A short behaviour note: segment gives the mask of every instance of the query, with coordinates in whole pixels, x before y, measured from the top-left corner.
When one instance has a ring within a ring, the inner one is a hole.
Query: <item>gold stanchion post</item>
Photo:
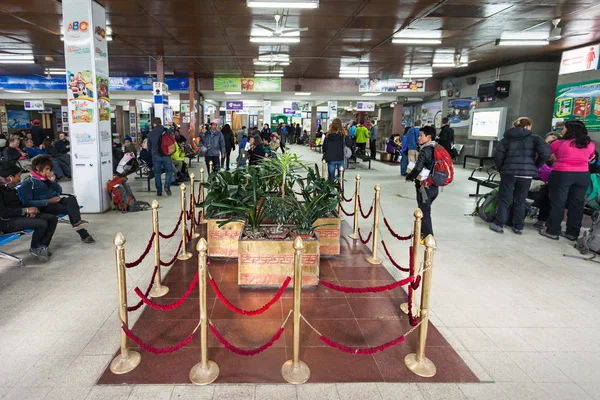
[[[419,269],[419,257],[420,247],[421,227],[423,215],[422,210],[418,208],[414,213],[414,218],[415,218],[413,231],[414,233],[412,243],[412,247],[413,255],[412,257],[413,263],[412,267],[415,274],[417,274]],[[415,295],[413,301],[413,316],[419,316],[419,310],[418,305],[416,299],[416,290]],[[400,308],[403,313],[408,315],[408,302],[400,304]]]
[[[208,323],[207,300],[207,250],[208,248],[206,240],[203,238],[198,241],[197,248],[199,253],[198,258],[199,288],[200,324],[200,333],[201,349],[200,362],[193,366],[189,373],[189,377],[192,383],[199,385],[207,385],[215,381],[219,375],[220,369],[218,365],[214,361],[208,360],[208,342],[207,333]]]
[[[353,229],[353,233],[348,235],[348,237],[355,240],[359,239],[358,229],[359,207],[360,182],[361,177],[357,174],[355,179],[356,181],[355,185],[354,202],[354,210]]]
[[[328,177],[328,173],[327,162],[324,160],[322,160],[322,169],[321,174],[323,178],[327,178]]]
[[[154,298],[158,298],[164,296],[169,292],[169,287],[162,285],[162,278],[160,260],[160,246],[159,223],[159,216],[158,212],[159,204],[157,200],[154,200],[151,205],[152,209],[152,219],[154,235],[154,241],[153,245],[154,251],[154,264],[157,269],[157,272],[155,278],[154,285],[150,292],[150,296]]]
[[[379,224],[380,202],[380,195],[381,187],[378,183],[375,187],[374,214],[373,230],[372,239],[372,255],[367,257],[366,256],[366,261],[374,265],[379,265],[383,264],[383,260],[377,258],[378,240],[379,232],[378,228]]]
[[[200,201],[202,204],[205,200],[205,191],[204,187],[205,179],[205,172],[204,168],[201,168],[200,173],[200,184],[199,188],[200,192]],[[201,217],[202,215],[201,222],[202,223],[206,223],[206,209],[207,208],[203,207]]]
[[[209,172],[208,170],[209,176],[213,171],[213,162],[212,159],[209,163]]]
[[[182,183],[180,187],[181,193],[181,200],[182,220],[181,224],[182,236],[182,245],[180,254],[177,258],[180,260],[188,260],[192,257],[192,253],[187,251],[187,226],[186,222],[187,218],[186,211],[186,185]]]
[[[195,174],[191,172],[190,177],[190,188],[191,208],[189,211],[192,217],[190,223],[190,227],[192,234],[192,239],[196,239],[200,237],[200,234],[196,230],[196,221],[195,214],[196,210],[195,183]]]
[[[120,321],[122,326],[128,327],[127,294],[127,290],[125,264],[125,254],[124,245],[126,240],[122,233],[118,233],[113,240],[116,247],[116,259],[119,305],[118,309]],[[110,364],[110,370],[115,374],[124,374],[129,372],[136,368],[141,363],[141,354],[128,348],[128,339],[124,331],[120,327],[120,353],[114,358]]]
[[[339,217],[342,218],[342,214],[341,207],[342,209],[342,204],[344,201],[344,192],[343,188],[344,188],[343,182],[344,176],[344,168],[340,166],[339,171],[339,185],[338,190],[339,190],[341,194],[341,198],[339,203],[338,204],[338,208],[337,212]]]
[[[295,384],[302,384],[308,381],[310,377],[310,370],[307,364],[299,359],[300,341],[301,296],[302,288],[302,258],[304,247],[302,239],[298,237],[294,242],[295,255],[294,256],[294,296],[293,321],[294,325],[293,338],[293,358],[284,363],[281,370],[282,376],[288,383]]]
[[[418,343],[416,353],[412,353],[407,355],[404,360],[408,369],[417,375],[423,377],[433,377],[436,373],[436,368],[433,362],[425,357],[425,353],[428,325],[428,319],[431,291],[432,270],[434,254],[436,243],[433,235],[429,235],[425,240],[425,250],[422,288],[421,307],[420,315],[421,317],[421,324],[418,330]]]

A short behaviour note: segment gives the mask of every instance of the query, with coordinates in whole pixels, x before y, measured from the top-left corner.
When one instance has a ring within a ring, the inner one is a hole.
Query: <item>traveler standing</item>
[[[373,124],[370,131],[370,142],[371,158],[376,160],[377,152],[378,129],[378,127],[375,120],[371,123]]]
[[[344,151],[345,147],[351,147],[352,141],[343,127],[341,119],[337,118],[332,121],[322,146],[323,146],[323,159],[327,162],[328,168],[328,177],[331,182],[333,182],[337,172],[337,176],[339,176],[339,168],[345,168],[345,156]]]
[[[351,124],[350,128],[348,130],[349,136],[354,139],[356,136],[357,125],[356,121],[352,121]]]
[[[417,160],[418,156],[418,148],[420,133],[422,122],[419,120],[417,120],[412,128],[410,128],[406,135],[406,149],[403,149],[403,153],[407,154],[407,163],[408,163],[406,171],[410,173],[411,168]]]
[[[438,143],[444,147],[449,154],[451,154],[452,145],[454,144],[454,130],[450,127],[449,118],[442,118],[442,127],[439,134]]]
[[[226,171],[230,169],[230,159],[231,151],[235,149],[235,143],[234,134],[229,124],[226,124],[222,129],[222,133],[225,145],[225,154],[221,158],[221,167],[225,167]]]
[[[265,123],[260,135],[261,139],[261,143],[264,139],[270,140],[271,133],[272,133],[268,123]],[[251,137],[253,136],[248,136]]]
[[[408,160],[408,144],[407,146],[408,131],[412,128],[408,127],[405,127],[404,132],[401,138],[401,173],[402,177],[407,175]]]
[[[366,145],[369,140],[369,133],[368,129],[364,126],[364,120],[360,120],[360,125],[356,130],[356,144],[358,148],[362,150],[363,156],[366,156]]]
[[[161,175],[163,168],[165,172],[165,192],[169,197],[172,194],[170,188],[171,184],[173,181],[173,163],[170,155],[163,155],[161,151],[161,139],[163,134],[170,134],[162,124],[162,119],[157,117],[152,120],[153,127],[148,136],[148,147],[152,155],[152,162],[155,178],[155,183],[157,192],[157,196],[162,196],[162,188],[163,190]]]
[[[40,121],[36,119],[36,120],[32,121],[31,135],[33,140],[33,143],[35,147],[39,147],[43,143],[43,139],[45,138],[44,132],[41,126],[40,125]]]
[[[217,128],[217,122],[211,122],[210,126],[210,130],[206,132],[203,139],[203,143],[208,149],[206,154],[205,159],[206,166],[210,174],[215,170],[219,171],[220,165],[220,159],[224,157],[226,149],[225,142],[223,135]],[[210,164],[211,160],[213,163],[213,168],[214,169],[210,170]]]
[[[589,161],[595,157],[595,144],[591,139],[583,122],[578,120],[566,121],[562,134],[562,138],[553,142],[550,146],[555,159],[549,179],[549,187],[551,208],[550,216],[546,222],[546,226],[540,230],[540,234],[554,240],[558,240],[560,234],[569,240],[577,240],[580,232],[584,213],[585,195],[587,189],[590,184]],[[561,233],[561,223],[564,217],[565,205],[568,209],[566,232]]]
[[[496,150],[495,165],[501,176],[496,217],[494,223],[490,225],[490,229],[498,233],[503,233],[503,228],[509,217],[508,212],[511,201],[513,206],[512,231],[519,235],[523,233],[524,225],[526,199],[533,179],[538,177],[538,171],[550,156],[550,148],[543,138],[531,132],[532,120],[526,117],[521,117],[514,122],[513,127],[506,131]]]
[[[248,135],[248,134],[246,126],[243,126],[237,133],[237,144],[240,144],[242,141],[243,137]]]
[[[294,144],[300,144],[300,140],[302,133],[302,126],[301,128],[300,124],[296,124],[295,133],[295,137]]]

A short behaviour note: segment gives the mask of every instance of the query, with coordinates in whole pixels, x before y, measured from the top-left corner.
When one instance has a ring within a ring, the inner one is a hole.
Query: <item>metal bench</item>
[[[12,242],[27,234],[34,232],[30,229],[11,233],[1,234],[0,237],[0,247]],[[11,260],[19,262],[19,267],[23,267],[23,259],[14,255],[4,252],[0,251],[0,257],[7,258]]]
[[[481,196],[479,192],[481,185],[488,188],[493,189],[497,188],[501,183],[496,179],[499,175],[494,166],[487,169],[488,178],[479,178],[474,176],[475,172],[480,170],[480,168],[474,169],[468,180],[472,181],[477,183],[476,194],[469,194],[470,197],[477,197]]]

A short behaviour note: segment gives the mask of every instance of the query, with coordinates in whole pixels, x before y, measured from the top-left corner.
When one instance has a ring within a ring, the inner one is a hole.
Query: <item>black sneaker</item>
[[[545,225],[545,221],[541,221],[539,220],[535,222],[533,226],[534,228],[539,229],[543,228]]]
[[[38,259],[43,262],[47,262],[49,261],[49,257],[46,249],[42,247],[37,247],[39,248],[31,248],[29,252],[32,255]]]
[[[162,197],[162,193],[161,192],[157,192],[157,196],[160,197]]]
[[[73,229],[73,230],[78,231],[84,229],[86,229],[89,224],[88,221],[82,220],[81,220],[72,225]]]
[[[172,194],[171,190],[169,189],[165,189],[165,194],[166,192],[167,196],[171,196]]]
[[[83,240],[81,241],[87,244],[94,244],[96,242],[94,238],[90,235],[80,239]]]
[[[53,253],[51,252],[47,246],[39,246],[45,250],[48,256],[48,257],[52,257]]]
[[[539,230],[539,234],[553,240],[559,240],[559,236],[557,235],[553,235],[547,232],[547,228],[545,227]]]
[[[567,233],[563,231],[560,236],[564,237],[565,238],[570,241],[576,241],[578,238],[578,236],[567,234]]]

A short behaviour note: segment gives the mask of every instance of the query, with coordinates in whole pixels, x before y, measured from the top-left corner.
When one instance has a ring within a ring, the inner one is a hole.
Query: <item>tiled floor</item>
[[[188,385],[95,385],[118,346],[118,322],[113,238],[117,231],[125,232],[129,260],[145,248],[151,227],[150,213],[85,215],[98,242],[95,246],[84,246],[67,226],[60,226],[52,244],[55,259],[47,265],[36,264],[27,257],[28,241],[23,239],[10,245],[10,251],[26,257],[26,268],[19,269],[6,260],[0,260],[0,399],[126,399],[130,398],[163,399],[261,399],[278,398],[321,399],[600,399],[600,278],[597,264],[563,256],[577,254],[564,240],[553,242],[540,237],[528,223],[524,236],[494,234],[481,219],[464,215],[473,212],[474,201],[466,195],[474,191],[474,184],[467,181],[469,170],[456,169],[456,183],[442,191],[434,206],[433,218],[438,244],[433,275],[432,319],[436,327],[482,382],[470,384],[402,383],[372,383],[308,384],[298,387],[286,385],[216,385],[208,387],[195,387]],[[363,201],[376,183],[381,183],[383,211],[394,227],[410,228],[415,205],[414,187],[400,179],[399,168],[375,162],[372,169],[348,170],[346,190],[349,197],[356,172],[361,173]],[[160,198],[162,230],[170,230],[179,211],[179,199],[176,195]],[[148,258],[141,266],[128,272],[129,287],[147,285],[151,262]],[[132,182],[139,200],[151,201],[154,196],[143,191],[145,182]],[[172,255],[180,239],[174,238],[161,244],[165,257]],[[321,156],[304,148],[295,148],[309,162],[320,162]],[[405,247],[391,246],[390,250],[396,259],[403,260],[408,256]],[[364,221],[360,227],[367,233],[370,225]],[[141,312],[131,314],[132,325]],[[384,229],[384,240],[394,243]]]

